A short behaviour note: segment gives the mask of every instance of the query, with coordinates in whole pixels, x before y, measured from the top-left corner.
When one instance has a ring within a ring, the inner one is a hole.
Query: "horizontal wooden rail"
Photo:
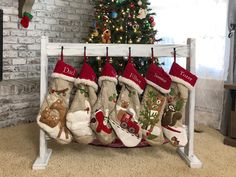
[[[48,43],[47,48],[47,55],[50,56],[56,56],[60,55],[60,51],[62,46],[64,47],[64,55],[67,56],[83,56],[84,52],[84,47],[86,47],[86,55],[89,56],[106,56],[106,47],[108,47],[109,56],[115,57],[121,57],[128,56],[129,51],[129,47],[131,47],[131,56],[134,57],[150,57],[151,55],[151,48],[153,48],[155,58],[156,57],[169,57],[173,56],[172,51],[173,53],[173,48],[176,48],[177,56],[178,57],[189,57],[189,47],[186,45],[169,45],[141,44],[102,44],[80,43]]]

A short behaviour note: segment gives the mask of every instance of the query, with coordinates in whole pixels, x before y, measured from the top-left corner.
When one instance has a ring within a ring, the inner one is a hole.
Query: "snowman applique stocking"
[[[66,124],[69,130],[72,132],[74,140],[79,143],[87,144],[91,143],[94,139],[95,137],[93,132],[91,128],[90,127],[90,119],[93,105],[94,105],[97,99],[96,90],[97,92],[98,87],[96,83],[97,78],[95,73],[90,65],[86,63],[86,58],[85,61],[81,69],[79,76],[75,81],[75,86],[76,84],[77,89],[76,93],[69,110],[66,119]]]

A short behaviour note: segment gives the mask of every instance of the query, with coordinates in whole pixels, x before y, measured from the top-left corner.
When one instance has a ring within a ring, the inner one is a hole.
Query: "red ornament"
[[[149,21],[150,23],[154,22],[154,18],[151,16],[150,15]]]
[[[105,21],[105,20],[109,19],[108,16],[104,15],[106,16],[103,16],[103,20]]]
[[[153,27],[157,24],[153,21],[151,24]]]
[[[135,6],[133,2],[130,3],[130,8],[133,9],[134,9]]]

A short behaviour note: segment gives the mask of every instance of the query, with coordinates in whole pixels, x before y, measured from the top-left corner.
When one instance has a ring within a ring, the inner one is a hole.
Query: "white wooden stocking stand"
[[[42,35],[41,42],[41,67],[40,90],[40,103],[41,105],[47,92],[48,84],[48,56],[60,56],[61,47],[64,46],[64,56],[84,56],[84,47],[86,47],[86,52],[87,56],[106,56],[106,47],[110,48],[109,49],[109,56],[114,57],[123,57],[128,56],[129,51],[129,47],[131,47],[131,51],[132,57],[151,57],[151,48],[153,48],[155,58],[156,57],[172,57],[173,48],[176,48],[176,53],[178,57],[185,57],[187,61],[187,68],[193,73],[195,73],[195,39],[188,39],[186,45],[164,45],[142,44],[100,44],[78,43],[49,43],[48,37]],[[177,149],[177,151],[184,161],[192,168],[202,168],[202,162],[195,156],[194,151],[194,121],[195,99],[195,88],[190,93],[187,109],[188,109],[185,120],[186,120],[185,124],[187,125],[188,139],[188,143],[186,147]],[[52,150],[48,148],[47,143],[48,139],[44,131],[40,130],[39,145],[39,155],[34,163],[32,168],[35,170],[38,169],[45,169],[51,156]]]

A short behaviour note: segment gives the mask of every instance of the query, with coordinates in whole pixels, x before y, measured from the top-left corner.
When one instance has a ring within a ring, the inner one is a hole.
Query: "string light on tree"
[[[95,11],[94,16],[95,22],[92,23],[91,31],[86,39],[87,42],[92,43],[145,43],[143,44],[153,43],[155,40],[156,31],[153,27],[157,25],[154,19],[154,13],[152,13],[150,7],[152,7],[148,1],[149,0],[94,0],[94,7]],[[122,71],[123,67],[125,66],[127,61],[122,58],[117,58],[113,60],[113,64],[116,69]],[[97,62],[99,61],[102,66],[105,62],[100,62],[100,58],[99,60],[92,60],[88,62],[96,62],[90,65],[95,67],[94,70],[99,74]],[[138,67],[140,73],[145,73],[146,64],[141,66],[138,59],[136,65],[142,67]],[[102,56],[101,61],[105,60]],[[121,67],[117,64],[122,64],[122,67]],[[104,31],[109,30],[106,32]]]

